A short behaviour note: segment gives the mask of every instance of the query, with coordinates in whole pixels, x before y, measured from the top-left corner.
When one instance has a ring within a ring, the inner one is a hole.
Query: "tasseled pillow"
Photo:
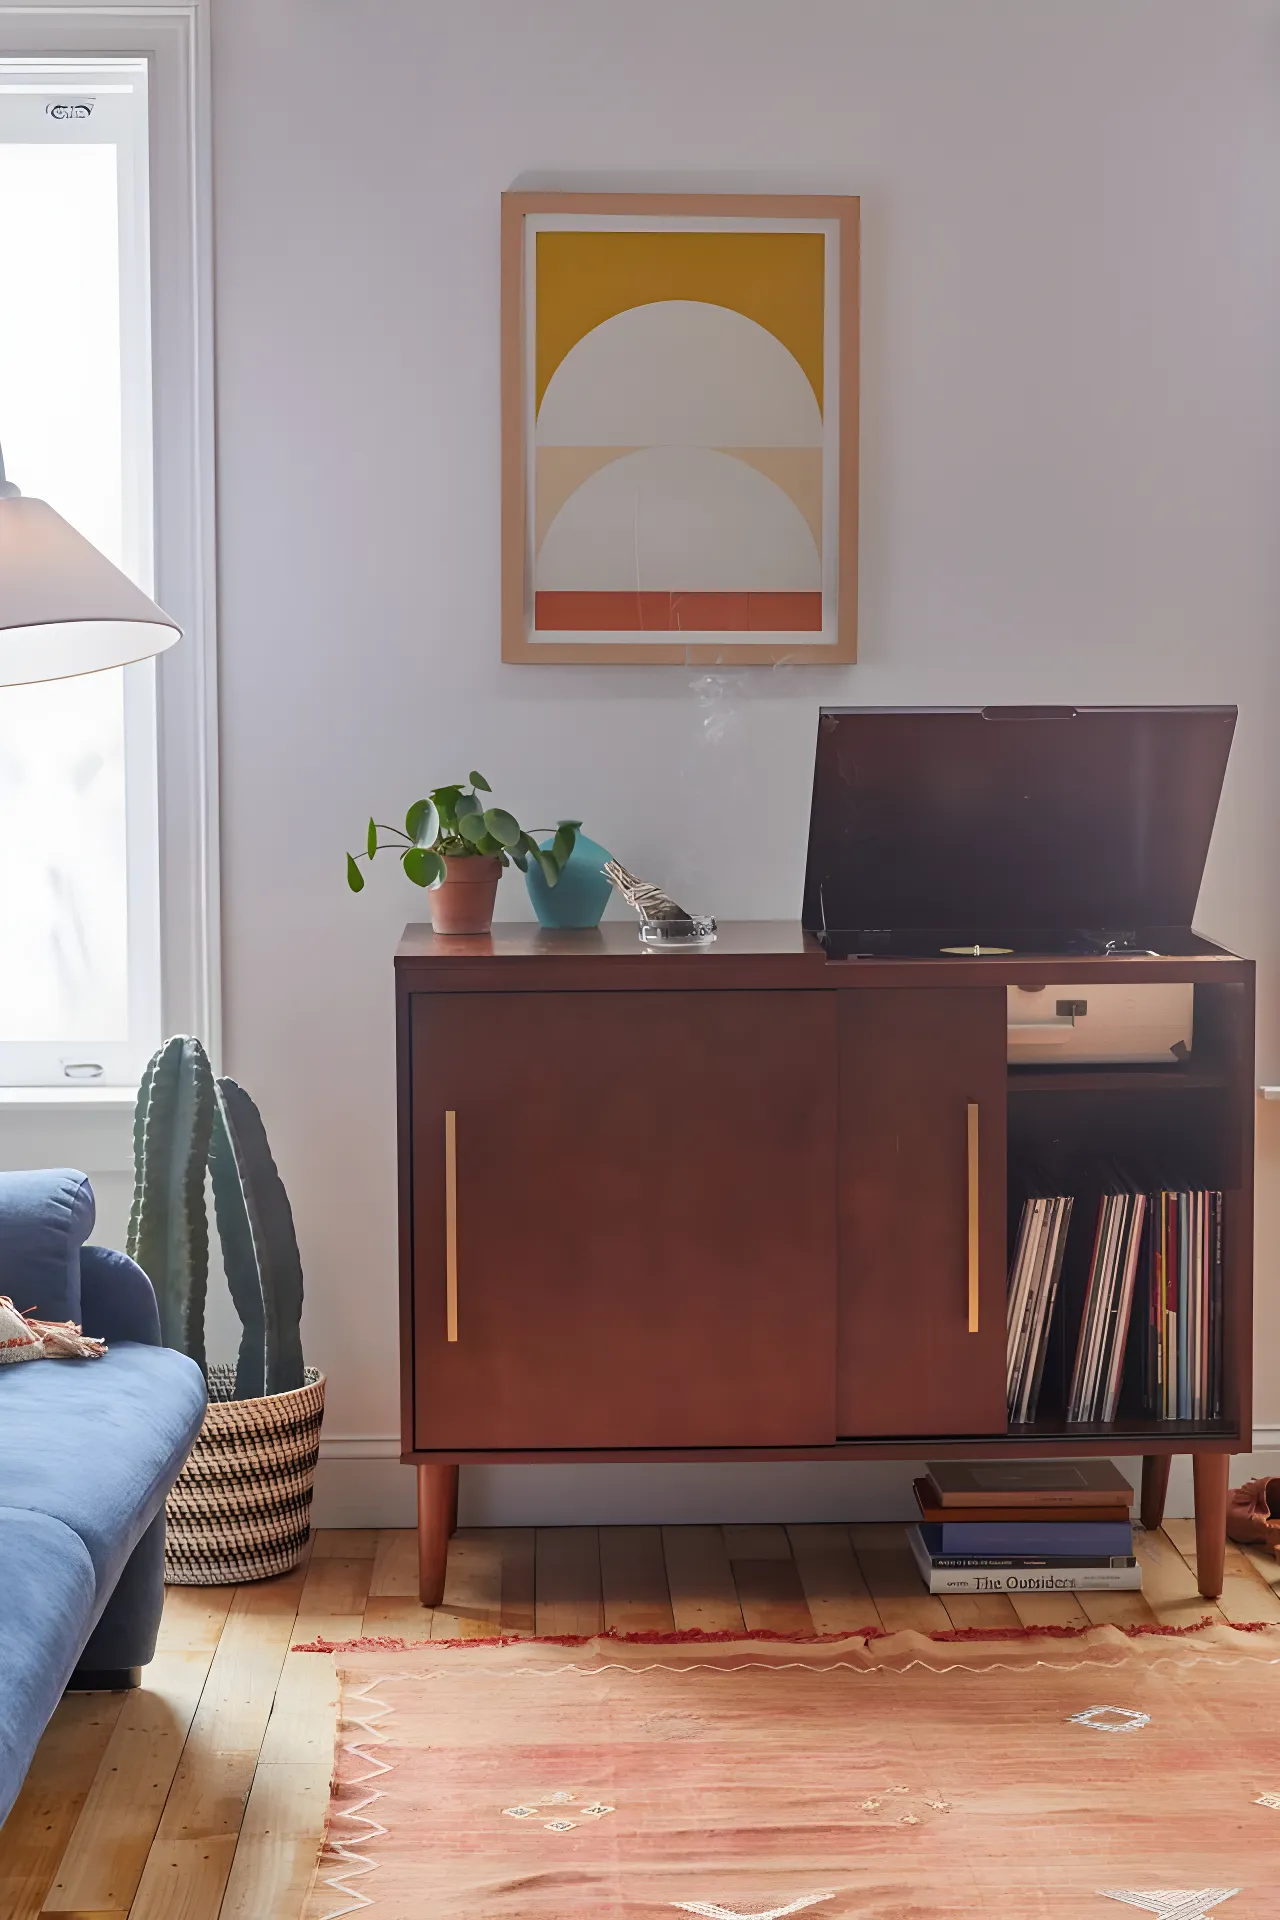
[[[38,1358],[98,1358],[108,1351],[103,1341],[84,1335],[80,1327],[74,1322],[48,1322],[23,1315],[7,1296],[0,1296],[0,1364]]]

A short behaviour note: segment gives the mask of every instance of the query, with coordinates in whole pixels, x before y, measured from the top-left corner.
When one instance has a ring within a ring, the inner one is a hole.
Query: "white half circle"
[[[634,452],[598,470],[571,495],[549,526],[535,564],[538,590],[590,591],[781,592],[820,591],[822,582],[818,551],[805,518],[784,491],[757,470],[725,453],[703,448],[660,447]]]
[[[818,446],[822,440],[822,418],[812,386],[796,359],[776,337],[758,323],[731,309],[697,301],[662,301],[631,308],[603,322],[577,342],[551,376],[536,418],[536,441],[542,445],[593,446]]]

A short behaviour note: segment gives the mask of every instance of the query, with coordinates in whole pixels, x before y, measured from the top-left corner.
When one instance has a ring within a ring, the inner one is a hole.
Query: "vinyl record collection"
[[[1146,1192],[1112,1175],[1098,1201],[1087,1259],[1079,1238],[1087,1216],[1069,1195],[1029,1194],[1023,1205],[1009,1274],[1007,1352],[1008,1417],[1013,1426],[1035,1422],[1055,1328],[1064,1354],[1064,1415],[1068,1424],[1109,1424],[1117,1418],[1123,1393],[1134,1410],[1159,1419],[1195,1421],[1222,1417],[1222,1195],[1217,1191],[1185,1188]],[[1067,1376],[1065,1354],[1075,1353]],[[1071,1234],[1073,1208],[1079,1224]]]

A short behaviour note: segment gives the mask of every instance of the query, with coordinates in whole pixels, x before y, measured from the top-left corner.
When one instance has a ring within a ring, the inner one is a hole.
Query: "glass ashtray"
[[[686,919],[641,921],[638,932],[639,940],[649,948],[660,951],[684,950],[706,947],[713,943],[717,936],[715,918],[708,916],[690,916]]]

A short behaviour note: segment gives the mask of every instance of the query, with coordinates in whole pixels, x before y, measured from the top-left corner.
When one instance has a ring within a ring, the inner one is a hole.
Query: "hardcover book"
[[[1126,1515],[1133,1500],[1133,1489],[1109,1459],[1087,1459],[1074,1461],[992,1461],[927,1463],[927,1478],[932,1496],[940,1508],[993,1509],[1029,1505],[1055,1509],[1076,1506],[1121,1508]]]
[[[1025,1505],[993,1509],[974,1506],[941,1507],[929,1480],[918,1478],[912,1482],[922,1521],[934,1523],[948,1522],[988,1524],[996,1518],[1002,1523],[1062,1524],[1066,1521],[1079,1522],[1115,1523],[1124,1517],[1117,1504],[1064,1508],[1047,1506],[1029,1496]]]
[[[955,1522],[947,1518],[941,1523],[924,1523],[922,1530],[932,1553],[950,1556],[960,1554],[972,1557],[1054,1558],[1066,1561],[1130,1556],[1133,1551],[1132,1527],[1126,1518],[1100,1523],[1080,1523],[1068,1518],[1029,1524],[1003,1521]]]

